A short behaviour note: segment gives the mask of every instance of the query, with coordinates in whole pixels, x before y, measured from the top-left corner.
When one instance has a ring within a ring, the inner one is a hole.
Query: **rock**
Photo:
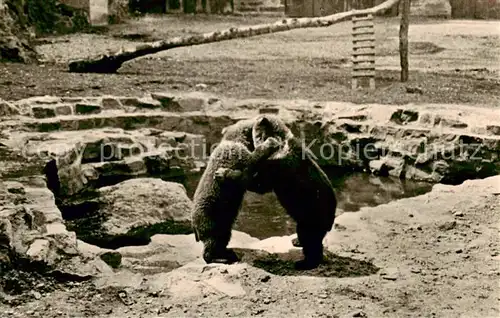
[[[0,246],[10,248],[13,237],[13,233],[12,226],[9,220],[5,219],[0,219]]]
[[[39,292],[35,291],[32,291],[32,294],[35,299],[38,300],[42,298],[42,296]]]
[[[264,108],[259,108],[259,114],[278,114],[279,112],[279,108],[275,107],[262,107]]]
[[[8,220],[4,219],[0,219],[0,270],[7,267],[10,267],[12,251],[13,233],[12,226]]]
[[[419,116],[418,112],[410,110],[406,110],[400,109],[395,112],[394,112],[389,120],[400,125],[404,125],[413,122],[417,121]]]
[[[447,221],[442,224],[438,226],[439,230],[444,231],[448,231],[454,229],[456,227],[457,223],[456,221]]]
[[[50,247],[50,243],[48,240],[42,239],[37,239],[32,243],[30,247],[26,253],[32,260],[39,261],[46,261],[49,251]]]
[[[357,310],[355,311],[351,314],[349,315],[352,317],[367,317],[367,315],[364,311],[360,310]]]
[[[456,211],[458,212],[454,212],[453,215],[456,217],[463,217],[464,215],[464,213],[460,211]]]
[[[104,110],[116,110],[124,108],[118,98],[110,96],[104,96],[101,101],[102,106]]]
[[[25,190],[24,186],[20,182],[10,181],[4,181],[3,185],[4,185],[9,193],[16,194],[24,195],[26,193]]]
[[[369,162],[370,171],[376,175],[387,176],[392,176],[397,178],[401,178],[405,172],[404,170],[405,166],[405,160],[401,158],[390,157],[386,157],[379,160],[373,160]]]
[[[141,98],[137,100],[137,102],[136,107],[141,108],[151,109],[158,108],[162,107],[162,103],[160,101],[150,98]]]
[[[163,108],[169,111],[178,112],[186,112],[199,111],[208,105],[209,96],[205,94],[201,93],[194,92],[178,95],[180,94],[160,93],[152,93],[151,96],[153,99],[157,100],[161,103]]]
[[[102,254],[101,253],[100,257],[103,261],[111,267],[114,268],[118,268],[121,264],[122,259],[122,255],[120,253],[116,252],[106,252]]]
[[[107,235],[122,235],[134,229],[162,224],[166,222],[171,222],[183,224],[189,223],[191,218],[192,203],[187,196],[184,186],[178,183],[164,181],[160,179],[144,178],[138,178],[125,181],[113,186],[106,187],[99,189],[101,206],[99,212],[106,216],[106,220],[101,225]]]
[[[440,125],[443,127],[457,128],[459,129],[463,128],[467,128],[468,126],[467,124],[461,121],[456,119],[442,118],[440,121]]]
[[[388,172],[386,168],[384,160],[371,160],[369,163],[370,172],[375,175],[387,176],[388,174]]]
[[[102,108],[102,106],[98,104],[84,103],[77,103],[75,106],[75,113],[84,115],[87,114],[97,114],[101,112]]]
[[[19,109],[10,103],[6,101],[5,101],[0,98],[0,117],[8,117],[13,116],[21,114],[20,113]]]
[[[65,116],[72,115],[73,111],[71,106],[69,105],[58,105],[60,106],[56,106],[55,111],[56,115],[61,116]]]
[[[48,118],[55,117],[56,115],[55,109],[54,107],[46,106],[34,106],[36,107],[32,107],[33,116],[36,118]]]
[[[500,134],[500,126],[498,125],[486,125],[486,130],[488,134],[499,136]],[[1,101],[0,104],[1,105]],[[1,106],[0,107],[1,109]]]
[[[394,281],[398,279],[399,275],[399,270],[395,268],[389,268],[382,270],[380,273],[380,275],[383,279],[388,280]]]
[[[410,86],[406,86],[406,92],[412,94],[418,94],[422,95],[424,93],[422,89],[420,87]]]

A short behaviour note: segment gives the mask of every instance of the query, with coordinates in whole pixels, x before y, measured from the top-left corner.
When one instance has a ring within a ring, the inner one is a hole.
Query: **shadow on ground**
[[[375,274],[381,269],[371,263],[366,261],[336,255],[330,252],[325,252],[324,262],[317,269],[306,271],[299,271],[294,269],[294,262],[302,259],[302,250],[295,250],[285,253],[271,254],[260,250],[238,249],[234,249],[241,261],[249,264],[255,267],[260,268],[272,274],[282,276],[305,276],[328,277],[338,277],[336,278],[366,276]]]

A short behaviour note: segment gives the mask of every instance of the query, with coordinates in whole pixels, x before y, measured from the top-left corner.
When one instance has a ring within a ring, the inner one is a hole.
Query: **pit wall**
[[[163,174],[169,177],[183,174],[203,165],[207,161],[210,149],[220,141],[222,129],[242,119],[268,114],[279,116],[314,154],[321,165],[359,171],[405,179],[456,184],[468,179],[481,178],[499,174],[500,168],[500,114],[493,109],[459,105],[358,105],[349,103],[271,100],[228,100],[201,93],[175,94],[166,92],[148,94],[141,97],[108,96],[98,97],[38,97],[12,102],[3,102],[4,113],[14,121],[4,121],[9,127],[11,144],[27,155],[43,155],[49,159],[48,163],[61,194],[72,195],[94,184],[103,184],[104,180]],[[111,158],[100,153],[102,143],[114,149],[120,149],[120,156]],[[188,160],[173,160],[169,153],[180,147],[188,153]]]

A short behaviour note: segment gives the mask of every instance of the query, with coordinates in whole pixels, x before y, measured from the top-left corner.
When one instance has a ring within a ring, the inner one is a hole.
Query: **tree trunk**
[[[410,0],[402,0],[402,4],[401,19],[399,37],[400,62],[401,68],[401,82],[408,82],[409,72],[408,49],[408,42],[409,22],[410,4]]]
[[[121,66],[125,62],[143,56],[174,48],[211,43],[233,39],[250,37],[258,35],[280,32],[301,28],[324,27],[347,20],[355,15],[364,14],[380,14],[385,12],[400,2],[400,0],[388,0],[383,3],[370,9],[362,10],[354,10],[317,18],[284,19],[271,24],[265,24],[236,28],[231,28],[226,30],[185,37],[178,37],[142,45],[130,50],[123,51],[108,55],[102,55],[97,57],[81,60],[73,61],[69,63],[69,72],[92,73],[115,73]]]

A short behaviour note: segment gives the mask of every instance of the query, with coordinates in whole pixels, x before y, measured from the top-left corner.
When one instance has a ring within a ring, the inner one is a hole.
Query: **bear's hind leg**
[[[304,257],[304,259],[296,262],[294,267],[298,270],[308,270],[316,268],[323,262],[323,239],[326,234],[323,230],[311,228],[310,226],[305,226],[298,224],[297,229],[298,240],[301,244]]]

